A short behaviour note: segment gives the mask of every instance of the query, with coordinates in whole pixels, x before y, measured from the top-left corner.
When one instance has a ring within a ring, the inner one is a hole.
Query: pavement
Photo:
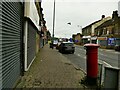
[[[22,76],[20,81],[17,85],[16,88],[80,88],[84,89],[87,88],[86,86],[80,83],[83,78],[85,77],[85,73],[80,69],[78,69],[65,57],[55,49],[50,49],[48,44],[41,48],[40,51],[36,56],[36,58],[28,71],[24,73],[24,74],[23,78]]]

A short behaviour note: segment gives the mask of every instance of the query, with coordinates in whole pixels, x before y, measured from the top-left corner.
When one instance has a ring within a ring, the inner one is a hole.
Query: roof
[[[114,21],[111,19],[105,22],[96,28],[100,28],[106,26],[112,25]]]
[[[83,31],[84,29],[89,27],[96,23],[101,21],[101,19],[97,21],[96,21],[85,27],[84,26]]]
[[[113,23],[118,23],[118,22],[120,19],[120,18],[119,16],[117,20],[111,19],[107,21],[106,21],[96,28],[96,29],[101,28],[107,26],[115,24]]]

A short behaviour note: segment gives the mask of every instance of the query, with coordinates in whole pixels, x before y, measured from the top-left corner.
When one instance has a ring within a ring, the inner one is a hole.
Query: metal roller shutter
[[[29,66],[32,62],[35,57],[36,51],[36,29],[34,25],[33,27],[34,23],[33,25],[30,21],[28,24],[28,48],[27,46],[28,50],[27,53],[28,51],[28,58],[27,56],[28,60],[27,65],[29,68]]]
[[[0,90],[2,89],[2,2],[0,2]]]
[[[2,88],[9,88],[13,87],[13,86],[19,77],[20,75],[20,58],[21,58],[20,56],[21,52],[20,47],[21,49],[21,35],[22,25],[21,16],[22,10],[22,6],[20,2],[2,2]],[[0,34],[1,36],[1,32]]]

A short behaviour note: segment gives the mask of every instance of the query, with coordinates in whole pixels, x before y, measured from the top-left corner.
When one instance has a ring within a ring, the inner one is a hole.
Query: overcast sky
[[[120,1],[120,0],[56,0],[56,4],[55,21],[55,36],[58,37],[68,37],[68,38],[72,37],[72,34],[76,34],[81,32],[81,26],[82,28],[92,23],[93,22],[98,20],[101,19],[101,16],[104,15],[107,17],[110,16],[112,16],[113,11],[118,10],[118,1]],[[53,27],[53,0],[42,0],[42,5],[43,9],[44,17],[46,21],[46,24],[47,28],[51,33],[52,35]],[[71,25],[70,25],[66,23],[71,22]]]

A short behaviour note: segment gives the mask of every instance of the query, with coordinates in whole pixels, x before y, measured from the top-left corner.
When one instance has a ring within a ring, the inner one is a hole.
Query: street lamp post
[[[55,0],[54,0],[54,4],[53,13],[53,40],[54,38],[54,33],[55,21]]]

